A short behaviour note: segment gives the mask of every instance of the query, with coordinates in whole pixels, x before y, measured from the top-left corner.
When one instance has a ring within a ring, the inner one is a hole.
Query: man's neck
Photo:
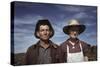
[[[68,39],[72,42],[75,42],[79,39],[77,38],[70,38]]]
[[[49,40],[45,41],[44,40],[40,40],[40,44],[44,49],[45,47],[45,49],[49,47]]]

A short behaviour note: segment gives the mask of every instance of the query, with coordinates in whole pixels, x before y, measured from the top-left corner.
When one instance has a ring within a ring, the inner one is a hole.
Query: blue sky
[[[63,30],[62,30],[64,26],[66,26],[67,25],[69,20],[72,19],[78,19],[80,20],[82,24],[86,25],[86,29],[79,37],[79,39],[84,41],[92,45],[97,45],[97,7],[95,6],[88,6],[76,5],[60,4],[49,4],[35,3],[19,2],[15,2],[14,11],[14,53],[19,53],[26,52],[27,48],[33,44],[34,44],[39,40],[35,38],[34,35],[35,26],[38,20],[43,19],[48,19],[51,23],[55,31],[55,35],[51,38],[51,40],[59,45],[67,39],[68,39],[68,35],[64,34]]]

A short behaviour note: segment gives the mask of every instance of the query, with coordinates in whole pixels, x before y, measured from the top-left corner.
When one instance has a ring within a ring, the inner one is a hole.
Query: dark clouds
[[[29,46],[37,42],[39,40],[35,38],[34,35],[35,26],[38,20],[41,19],[49,19],[49,20],[51,23],[55,31],[55,34],[53,38],[50,39],[54,41],[52,42],[58,43],[56,44],[60,44],[65,41],[68,37],[68,36],[64,34],[62,28],[63,30],[63,27],[67,25],[69,20],[75,18],[80,20],[82,24],[85,24],[87,28],[84,33],[80,35],[79,38],[84,41],[85,41],[90,44],[92,45],[96,45],[97,44],[96,41],[97,35],[96,31],[97,27],[97,7],[95,6],[91,6],[69,5],[63,4],[65,5],[59,4],[50,4],[34,3],[28,3],[20,2],[16,2],[14,7],[15,9],[14,14],[15,12],[14,25],[14,41],[15,53],[25,52]]]

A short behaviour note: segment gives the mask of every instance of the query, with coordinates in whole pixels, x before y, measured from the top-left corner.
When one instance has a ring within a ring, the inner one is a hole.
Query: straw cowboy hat
[[[72,30],[78,31],[78,32],[80,35],[83,31],[84,33],[85,27],[86,29],[85,25],[80,24],[79,20],[75,19],[71,19],[73,20],[70,20],[68,25],[66,26],[64,26],[63,31],[64,33],[69,35],[69,31]]]

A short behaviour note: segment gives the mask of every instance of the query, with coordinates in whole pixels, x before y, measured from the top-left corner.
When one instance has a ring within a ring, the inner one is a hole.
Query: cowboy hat
[[[70,20],[68,25],[66,26],[64,26],[63,31],[64,33],[69,35],[69,31],[72,30],[78,31],[78,32],[80,35],[83,31],[84,33],[85,27],[86,29],[85,25],[80,24],[80,23],[77,19],[73,19],[71,20]]]

